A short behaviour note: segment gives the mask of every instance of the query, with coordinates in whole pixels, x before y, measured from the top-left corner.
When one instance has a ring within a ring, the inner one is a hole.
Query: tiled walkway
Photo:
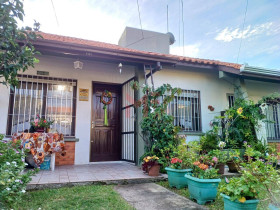
[[[104,181],[115,180],[113,181],[120,180],[145,179],[151,179],[151,177],[143,173],[141,169],[133,164],[126,162],[112,162],[108,163],[102,163],[83,165],[60,166],[56,166],[55,171],[47,171],[41,170],[37,175],[33,177],[29,185],[38,185],[49,184],[64,183],[87,182]]]

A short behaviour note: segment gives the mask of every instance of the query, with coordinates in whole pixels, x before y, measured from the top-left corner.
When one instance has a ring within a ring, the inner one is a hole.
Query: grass
[[[190,195],[188,189],[188,188],[179,189],[173,188],[170,187],[167,181],[162,181],[157,183],[158,184],[176,193],[189,199]],[[209,209],[214,210],[220,210],[224,209],[224,205],[223,198],[219,195],[217,195],[217,199],[213,202],[211,203],[207,203],[206,205]],[[258,206],[258,210],[267,210],[269,202],[267,201],[261,201]],[[265,193],[262,192],[260,195],[261,198],[263,198],[267,197]]]
[[[57,189],[50,189],[34,191],[27,192],[23,197],[21,201],[13,204],[10,208],[17,209],[43,209],[79,209],[112,209],[127,210],[134,209],[113,189],[113,185],[91,185],[89,186],[82,186],[68,187]]]

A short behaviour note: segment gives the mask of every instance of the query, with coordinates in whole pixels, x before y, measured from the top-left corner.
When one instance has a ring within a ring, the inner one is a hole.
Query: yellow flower
[[[237,114],[241,115],[243,111],[242,107],[241,107],[237,109]]]
[[[150,160],[152,158],[149,156],[147,156],[147,160]]]
[[[239,202],[243,203],[247,200],[245,199],[247,198],[243,197],[239,199]]]
[[[167,131],[165,130],[167,129],[163,129],[163,132]]]

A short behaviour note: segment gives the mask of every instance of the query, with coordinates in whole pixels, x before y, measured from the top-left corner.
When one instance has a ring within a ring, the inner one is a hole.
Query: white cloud
[[[195,43],[197,44],[185,45],[183,49],[183,46],[171,46],[170,50],[170,54],[184,56],[194,57],[198,57],[199,55],[200,50],[200,46],[201,44],[199,43]]]
[[[267,23],[255,25],[255,26],[250,25],[245,28],[243,32],[241,28],[237,28],[235,29],[226,27],[226,28],[219,32],[215,38],[215,40],[226,42],[230,42],[235,39],[239,39],[242,38],[242,33],[244,39],[257,35],[266,33],[265,34],[269,35],[275,30],[273,29],[272,31],[273,22],[267,22]]]

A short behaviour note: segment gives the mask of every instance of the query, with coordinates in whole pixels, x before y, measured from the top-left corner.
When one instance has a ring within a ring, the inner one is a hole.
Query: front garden
[[[169,103],[173,100],[176,95],[180,95],[181,90],[168,85],[164,85],[156,89],[146,86],[142,86],[144,95],[137,105],[142,108],[143,115],[143,119],[141,124],[143,132],[143,138],[146,144],[145,153],[141,158],[143,161],[142,165],[143,169],[151,175],[158,174],[153,171],[160,170],[168,173],[168,188],[172,189],[176,188],[178,192],[202,205],[212,203],[210,208],[217,209],[221,209],[223,205],[225,209],[255,209],[259,208],[280,209],[280,176],[278,166],[278,159],[280,155],[277,151],[275,145],[268,145],[261,132],[260,124],[265,121],[266,117],[263,110],[266,106],[266,100],[275,98],[275,95],[264,98],[256,104],[249,100],[241,99],[236,99],[234,106],[226,110],[219,117],[218,115],[210,122],[212,129],[202,136],[200,140],[186,143],[186,139],[184,135],[179,135],[180,128],[173,125],[173,117],[167,114],[166,110]],[[228,165],[230,172],[239,173],[238,176],[231,178],[222,178],[225,170],[225,165]],[[133,83],[132,87],[139,88],[138,83]],[[166,183],[160,183],[164,186]],[[211,111],[215,109],[208,109]]]

